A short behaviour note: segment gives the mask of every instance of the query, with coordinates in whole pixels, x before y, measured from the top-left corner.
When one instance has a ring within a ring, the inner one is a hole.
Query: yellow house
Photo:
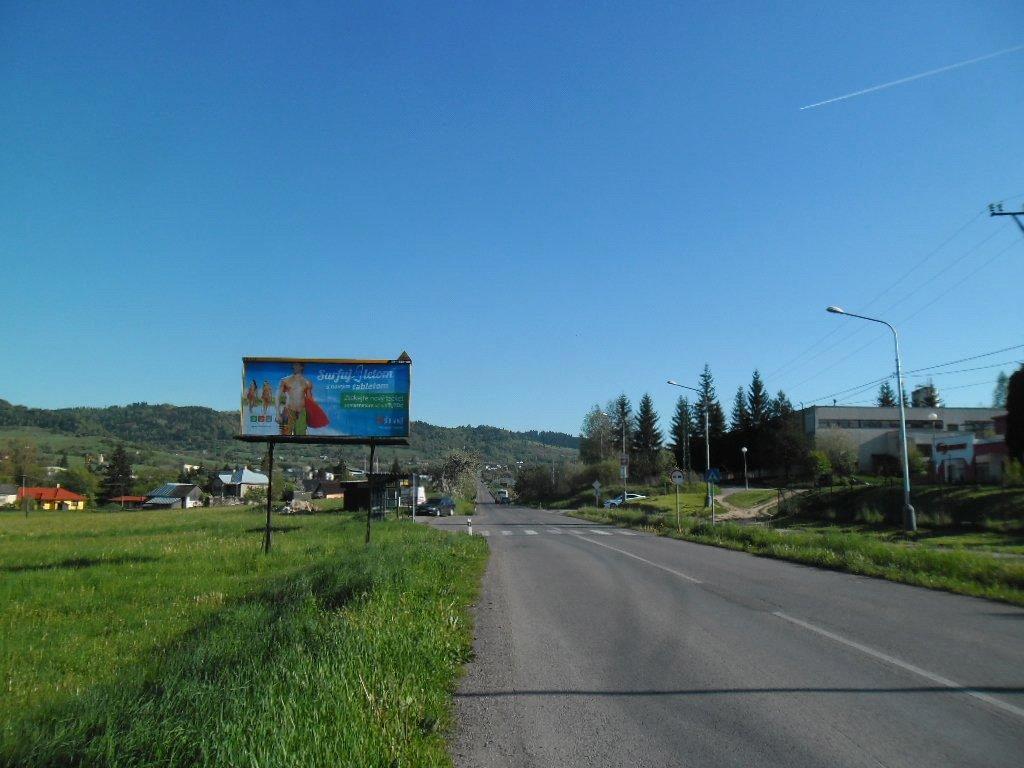
[[[80,495],[58,486],[52,488],[46,487],[27,487],[19,490],[18,497],[20,503],[23,498],[33,499],[38,508],[49,510],[71,510],[80,511],[85,509],[86,497]]]

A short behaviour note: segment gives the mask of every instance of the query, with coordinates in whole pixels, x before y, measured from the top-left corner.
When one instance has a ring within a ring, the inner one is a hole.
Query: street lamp
[[[710,453],[709,430],[709,418],[708,413],[710,404],[706,402],[704,407],[705,433],[706,463],[707,499],[707,505],[710,507],[712,515],[712,524],[715,524],[715,518],[714,497],[712,491],[712,485],[710,479]],[[670,385],[686,389],[702,394],[701,391],[696,388],[680,384],[672,379],[666,382]]]
[[[899,393],[900,427],[900,438],[903,461],[903,487],[904,495],[903,518],[904,530],[911,532],[916,531],[916,514],[910,500],[910,482],[909,461],[906,428],[905,406],[897,330],[887,321],[848,312],[837,306],[830,306],[825,309],[831,313],[853,317],[885,325],[892,332],[894,342],[897,385]]]
[[[628,456],[626,448],[626,419],[622,420],[622,456],[620,459],[620,468],[621,478],[623,482],[623,489],[622,502],[621,506],[625,506],[627,502],[627,485],[628,465],[621,462],[628,461]],[[610,414],[603,412],[601,413],[608,418],[612,418]]]
[[[743,459],[744,477],[745,490],[749,490],[749,487],[747,471],[747,454],[748,450],[746,446],[741,447],[741,451]]]

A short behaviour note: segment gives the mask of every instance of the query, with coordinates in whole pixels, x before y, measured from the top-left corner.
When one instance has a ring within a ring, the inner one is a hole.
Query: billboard
[[[409,436],[409,404],[412,361],[404,354],[397,360],[355,360],[276,358],[244,358],[242,387],[240,435],[241,439],[293,442],[379,442],[404,443]]]

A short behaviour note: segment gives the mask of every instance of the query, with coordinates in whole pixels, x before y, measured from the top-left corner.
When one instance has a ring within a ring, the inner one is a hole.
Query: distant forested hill
[[[52,410],[19,406],[0,399],[0,428],[34,427],[74,436],[106,438],[183,453],[198,453],[229,458],[244,448],[232,438],[238,431],[238,414],[197,406],[156,405],[141,403],[103,408],[78,407]],[[504,463],[520,460],[530,462],[572,457],[578,447],[578,438],[569,434],[546,431],[517,432],[488,426],[443,427],[413,421],[410,448],[396,450],[397,455],[404,458],[434,459],[455,448],[472,451],[486,461]],[[322,453],[325,447],[309,446],[298,449],[302,455]],[[343,454],[353,455],[360,449],[344,449]],[[394,452],[387,449],[388,457]]]

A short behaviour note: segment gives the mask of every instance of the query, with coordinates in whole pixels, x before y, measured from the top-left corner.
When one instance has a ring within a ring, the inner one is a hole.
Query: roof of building
[[[18,486],[11,484],[0,484],[0,496],[15,495],[18,491]]]
[[[180,498],[167,497],[163,496],[155,496],[150,498],[145,502],[145,506],[176,506],[181,504]]]
[[[86,497],[70,491],[65,488],[57,487],[28,487],[18,490],[18,498],[31,498],[41,502],[66,501],[85,501]]]
[[[115,497],[110,499],[111,502],[120,503],[126,503],[141,502],[146,500],[147,496],[127,495]]]
[[[151,501],[157,498],[162,498],[179,499],[187,496],[195,489],[199,487],[195,484],[181,483],[167,483],[152,491],[147,497]]]
[[[228,485],[248,484],[257,485],[264,485],[269,484],[269,479],[265,474],[251,470],[246,467],[230,472],[218,472],[217,476],[223,484]]]

